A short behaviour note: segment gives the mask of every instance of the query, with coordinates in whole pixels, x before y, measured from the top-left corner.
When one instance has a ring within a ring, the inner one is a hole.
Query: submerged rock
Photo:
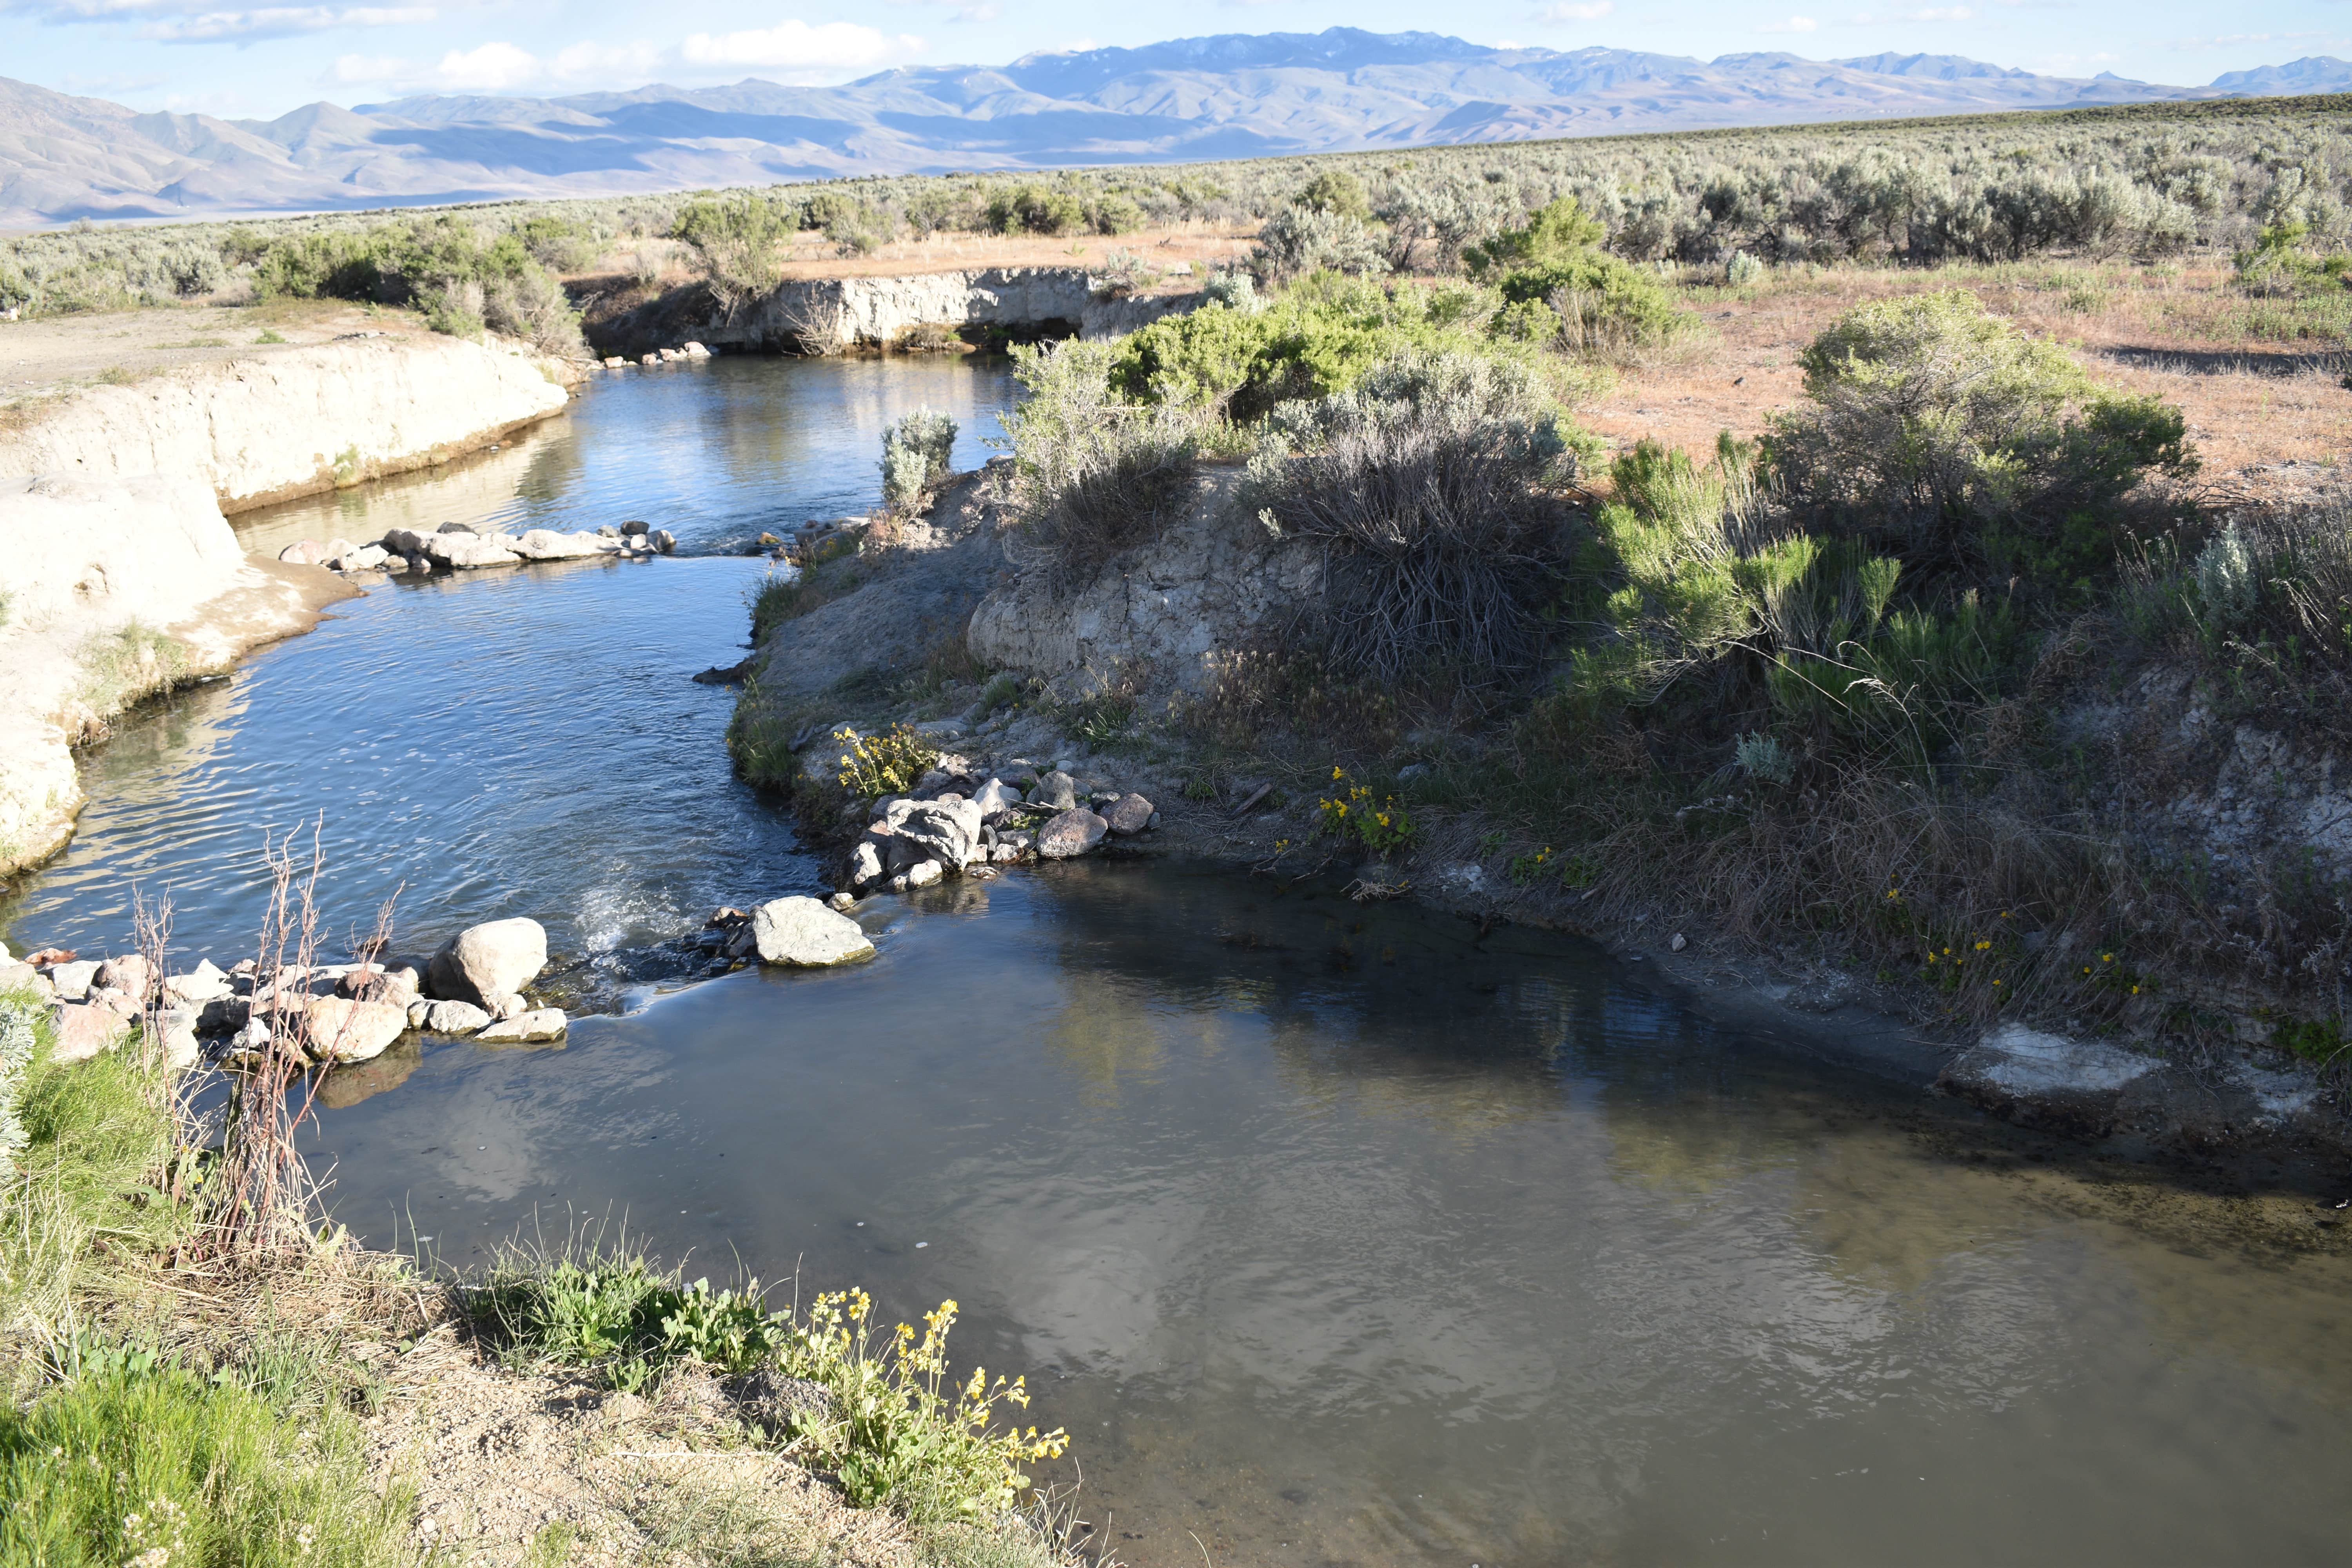
[[[1042,858],[1054,859],[1078,858],[1098,847],[1108,830],[1107,822],[1091,811],[1078,808],[1065,810],[1046,822],[1035,835],[1035,848]]]
[[[551,1007],[528,1010],[489,1025],[475,1037],[478,1043],[488,1045],[536,1042],[559,1038],[565,1035],[568,1026],[566,1015],[560,1009]]]
[[[825,907],[817,899],[802,896],[781,898],[763,904],[754,912],[752,923],[758,954],[762,963],[792,966],[827,966],[870,956],[876,950],[856,921]]]
[[[437,1001],[419,1005],[423,1007],[423,1014],[417,1026],[430,1033],[459,1037],[477,1034],[493,1022],[492,1015],[484,1009],[468,1003],[455,1001]]]
[[[427,997],[468,1003],[484,1009],[520,989],[545,968],[547,958],[546,935],[539,922],[526,918],[514,918],[469,927],[434,953],[425,969],[424,990]]]

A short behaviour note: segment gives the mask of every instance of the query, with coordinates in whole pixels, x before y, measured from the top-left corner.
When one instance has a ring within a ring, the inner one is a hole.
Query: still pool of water
[[[2352,1365],[2342,1328],[2352,1268],[2296,1197],[2210,1198],[1988,1129],[1905,1086],[1836,1073],[1700,1023],[1582,943],[1177,865],[1077,864],[868,906],[878,957],[837,973],[740,973],[578,1023],[560,1047],[502,1050],[425,1041],[332,1079],[310,1144],[341,1218],[375,1243],[425,1245],[461,1266],[523,1230],[614,1222],[699,1272],[867,1285],[894,1315],[959,1299],[958,1354],[1031,1374],[1036,1416],[1076,1437],[1087,1516],[1130,1563],[1397,1564],[2336,1562],[2345,1553]],[[215,687],[144,713],[88,763],[93,803],[75,847],[17,894],[10,940],[111,940],[131,880],[170,884],[190,947],[233,943],[252,923],[251,839],[324,810],[331,919],[358,925],[401,882],[407,946],[488,913],[530,912],[575,950],[668,936],[718,901],[814,884],[783,817],[728,779],[719,741],[729,698],[685,677],[733,657],[753,563],[717,557],[387,585]],[[373,531],[390,516],[696,521],[680,534],[708,547],[868,497],[880,421],[919,402],[981,411],[1003,387],[963,365],[721,363],[707,371],[599,384],[562,426],[467,471],[348,496],[267,529]]]

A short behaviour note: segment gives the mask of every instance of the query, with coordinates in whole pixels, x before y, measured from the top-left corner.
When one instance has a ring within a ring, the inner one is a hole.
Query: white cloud
[[[1613,0],[1589,0],[1589,3],[1564,3],[1549,5],[1537,14],[1537,19],[1548,22],[1596,21],[1611,16],[1616,8]]]
[[[813,26],[793,18],[771,28],[717,35],[698,33],[686,37],[680,56],[689,64],[708,66],[779,68],[796,72],[824,72],[871,68],[921,50],[922,39],[908,35],[891,36],[856,23],[834,22]]]
[[[1972,19],[1975,15],[1974,10],[1966,5],[1948,7],[1927,8],[1906,14],[1906,19],[1924,22],[1961,21]]]
[[[451,50],[445,54],[431,73],[438,86],[456,90],[499,91],[528,82],[541,75],[544,70],[538,58],[509,43],[496,40],[468,51]]]
[[[142,38],[173,43],[208,42],[275,37],[347,27],[368,27],[417,24],[435,20],[439,12],[433,6],[376,7],[268,7],[245,11],[209,12],[180,18],[150,23],[138,30]]]
[[[1003,5],[996,0],[981,0],[981,3],[961,6],[955,12],[952,19],[959,24],[983,24],[999,19],[1003,15]]]
[[[1818,30],[1820,24],[1816,19],[1800,16],[1792,16],[1781,21],[1761,25],[1757,30],[1766,33],[1810,34]]]

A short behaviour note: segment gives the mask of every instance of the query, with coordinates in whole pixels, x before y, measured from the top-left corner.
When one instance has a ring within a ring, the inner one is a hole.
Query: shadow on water
[[[338,1213],[379,1240],[415,1226],[459,1264],[525,1226],[608,1215],[700,1269],[866,1284],[900,1317],[952,1293],[966,1308],[961,1354],[1031,1373],[1041,1415],[1077,1436],[1091,1511],[1135,1563],[1217,1561],[1291,1563],[1822,1562],[2324,1560],[2342,1512],[2330,1452],[2352,1432],[2352,1373],[2329,1330],[2348,1279],[2340,1256],[2277,1243],[2306,1221],[2287,1199],[2252,1217],[2174,1187],[2034,1159],[2048,1151],[1899,1088],[1748,1047],[1620,980],[1596,949],[1538,932],[1499,930],[1179,868],[1080,864],[871,909],[881,956],[846,973],[735,975],[581,1027],[560,1052],[429,1049],[396,1088],[325,1117],[317,1152],[336,1161]]]

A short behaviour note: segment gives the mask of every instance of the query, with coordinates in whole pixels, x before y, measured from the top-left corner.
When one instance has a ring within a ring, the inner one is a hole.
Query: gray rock
[[[66,1062],[86,1060],[116,1047],[128,1032],[131,1021],[121,1014],[100,1005],[62,1002],[53,1005],[50,1012],[56,1037],[52,1059]]]
[[[852,852],[849,867],[848,881],[851,891],[861,892],[884,878],[886,874],[880,841],[869,835],[860,840]]]
[[[533,562],[584,558],[611,553],[611,544],[588,532],[561,533],[547,529],[531,529],[520,535],[513,548],[515,553]]]
[[[204,959],[192,970],[184,973],[167,977],[163,985],[167,996],[199,1005],[214,1001],[232,994],[233,988],[229,976],[207,959]]]
[[[981,840],[982,813],[976,802],[956,798],[917,805],[892,826],[894,858],[910,849],[916,853],[907,858],[928,858],[947,866],[960,867],[971,859]]]
[[[54,997],[54,988],[48,979],[30,965],[19,963],[0,964],[0,991],[30,990],[45,1001]]]
[[[102,962],[92,975],[91,987],[119,991],[137,1003],[143,1003],[153,984],[152,969],[146,958],[138,954],[129,954],[110,958]]]
[[[278,558],[280,563],[311,565],[322,564],[327,558],[325,547],[320,542],[306,539],[283,548]]]
[[[903,876],[904,885],[909,889],[933,885],[941,880],[945,869],[939,861],[926,858],[909,864]]]
[[[100,965],[96,961],[79,961],[54,964],[47,970],[47,976],[54,989],[55,996],[63,1001],[80,1002],[87,996]]]
[[[422,980],[416,968],[405,966],[389,967],[363,963],[352,968],[336,981],[336,994],[348,998],[388,1003],[404,1009],[419,998]]]
[[[425,1027],[433,1003],[419,999],[409,1004],[406,1012],[410,1029],[422,1029]]]
[[[626,520],[620,526],[621,534],[625,537],[633,537],[647,535],[650,531],[650,524],[641,520]]]
[[[1108,828],[1104,819],[1087,809],[1066,809],[1045,823],[1036,833],[1035,845],[1039,857],[1049,859],[1073,858],[1087,854],[1101,843]]]
[[[173,1006],[161,1009],[156,1016],[160,1043],[166,1067],[175,1071],[184,1071],[194,1067],[201,1058],[201,1049],[196,1034],[197,1010],[192,1006]]]
[[[875,950],[856,922],[809,897],[786,897],[766,902],[755,910],[752,922],[758,954],[764,963],[808,967],[826,966],[871,956]]]
[[[486,1009],[497,999],[519,991],[546,967],[547,947],[544,930],[537,921],[522,917],[473,925],[444,945],[428,962],[425,975],[424,994],[432,998],[467,1002]]]
[[[1057,769],[1041,777],[1028,797],[1031,804],[1045,806],[1059,812],[1066,812],[1077,808],[1075,780],[1066,772]]]
[[[252,1010],[249,999],[231,994],[205,1000],[199,1006],[197,1027],[200,1033],[214,1035],[234,1032],[244,1027],[250,1018]]]
[[[1139,834],[1149,826],[1155,813],[1151,803],[1140,795],[1130,792],[1118,798],[1102,815],[1110,832],[1124,837]]]
[[[421,1027],[431,1033],[453,1036],[470,1036],[488,1026],[494,1019],[485,1009],[466,1002],[442,1000],[424,1004],[425,1012]]]
[[[306,1043],[312,1059],[324,1063],[367,1061],[380,1055],[407,1029],[406,1009],[386,1003],[328,996],[311,999],[304,1012]]]
[[[478,531],[469,525],[456,521],[447,521],[438,526],[436,532],[441,535],[454,535],[457,534],[473,535]]]
[[[355,548],[325,563],[330,568],[340,573],[349,574],[378,569],[392,556],[389,552],[378,545],[372,544]]]
[[[1022,798],[1020,793],[999,779],[993,777],[973,795],[973,802],[981,810],[984,820],[999,812],[1021,804]]]
[[[561,1038],[566,1033],[568,1023],[565,1013],[556,1007],[524,1011],[490,1025],[476,1036],[477,1043],[487,1045],[526,1043]]]
[[[649,537],[655,550],[659,553],[667,555],[674,552],[677,542],[674,533],[667,530],[656,530]]]
[[[520,994],[513,994],[498,1000],[497,1005],[489,1009],[495,1021],[505,1022],[515,1018],[531,1010],[530,1003]]]
[[[267,1055],[271,1048],[273,1038],[272,1033],[267,1024],[257,1019],[250,1019],[231,1037],[226,1053],[233,1057],[247,1057]]]

